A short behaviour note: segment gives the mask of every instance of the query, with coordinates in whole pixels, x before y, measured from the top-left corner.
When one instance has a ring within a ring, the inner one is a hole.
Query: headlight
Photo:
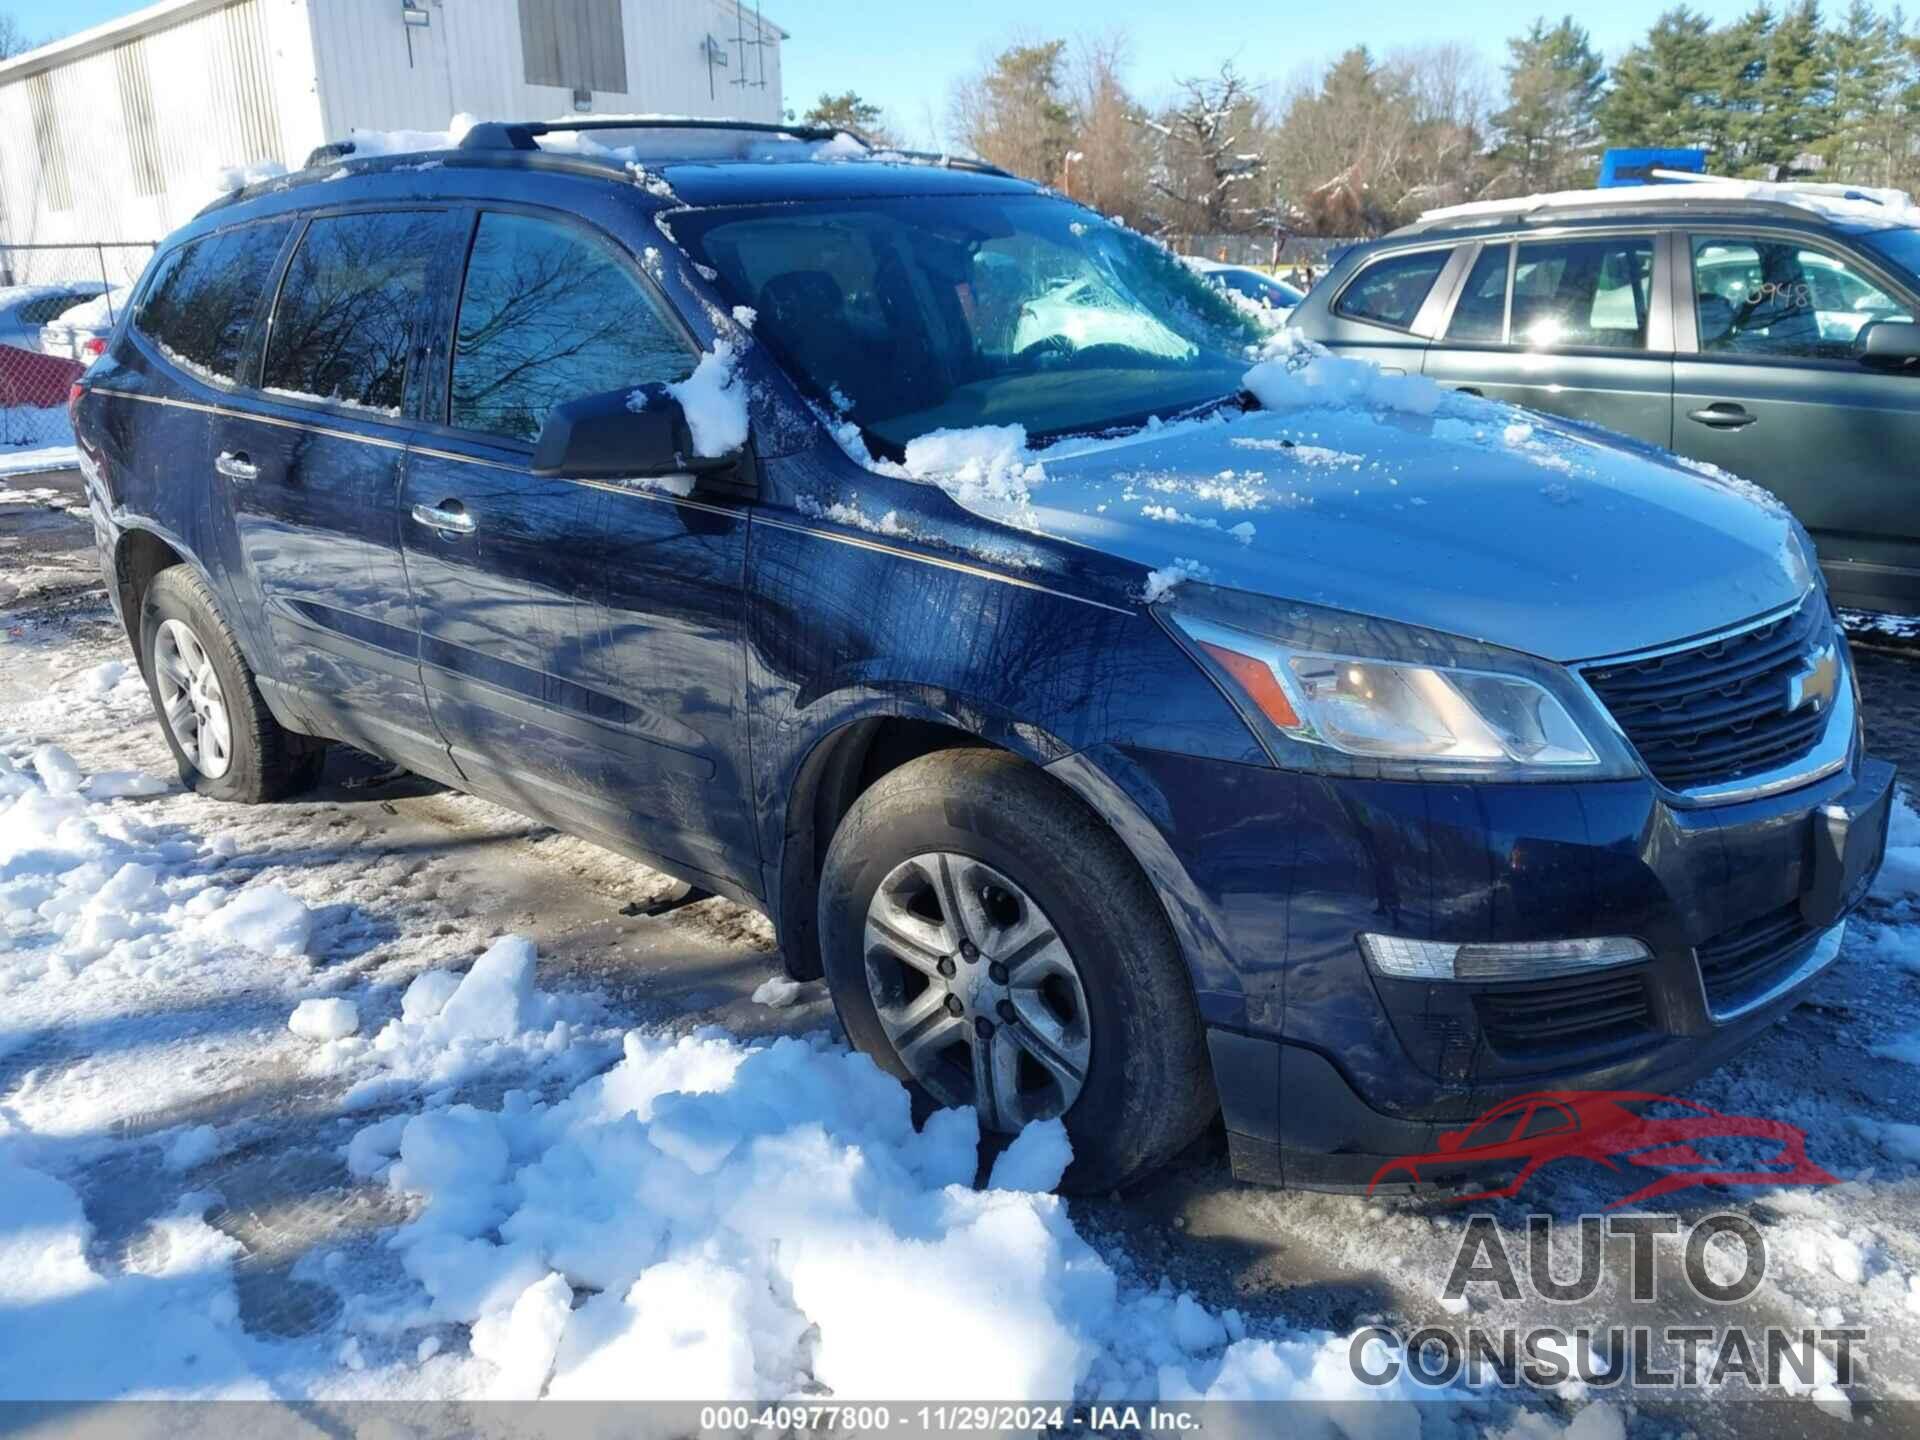
[[[1277,760],[1292,767],[1415,778],[1619,778],[1639,775],[1639,767],[1604,715],[1569,673],[1553,664],[1472,641],[1381,620],[1192,585],[1181,587],[1165,616],[1207,666],[1271,726]]]

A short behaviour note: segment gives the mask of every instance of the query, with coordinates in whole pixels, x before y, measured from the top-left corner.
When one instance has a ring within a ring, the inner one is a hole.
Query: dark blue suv
[[[867,155],[845,137],[711,125],[480,125],[432,153],[378,154],[370,139],[217,202],[165,244],[73,404],[103,563],[184,779],[203,794],[257,803],[311,783],[329,742],[344,742],[599,842],[772,915],[792,974],[826,977],[851,1040],[933,1103],[975,1106],[990,1131],[1064,1115],[1080,1188],[1121,1185],[1178,1152],[1222,1111],[1239,1174],[1301,1185],[1350,1185],[1503,1099],[1548,1087],[1668,1089],[1737,1048],[1828,964],[1883,851],[1892,771],[1863,757],[1852,670],[1802,529],[1730,476],[1274,339],[1161,248],[1059,197],[988,169]]]

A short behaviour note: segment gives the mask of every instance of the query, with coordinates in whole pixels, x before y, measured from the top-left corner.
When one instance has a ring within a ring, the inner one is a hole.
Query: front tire
[[[851,1042],[935,1105],[974,1105],[986,1132],[1009,1133],[1034,1120],[1062,1115],[1075,1153],[1063,1188],[1085,1192],[1123,1187],[1170,1159],[1195,1138],[1217,1107],[1189,977],[1168,922],[1148,881],[1112,833],[1072,795],[1018,757],[987,749],[954,749],[921,757],[884,776],[858,798],[829,845],[818,904],[826,977]]]
[[[160,571],[147,587],[141,603],[139,658],[160,725],[187,788],[213,798],[251,804],[277,800],[312,786],[325,759],[321,744],[283,729],[270,713],[232,632],[219,611],[209,587],[184,564]]]

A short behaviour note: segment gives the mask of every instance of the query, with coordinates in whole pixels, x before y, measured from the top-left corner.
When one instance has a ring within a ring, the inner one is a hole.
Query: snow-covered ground
[[[840,1043],[820,987],[782,984],[765,921],[722,900],[641,915],[666,880],[490,806],[336,756],[321,792],[297,803],[248,809],[210,803],[181,790],[81,545],[22,544],[1,509],[0,749],[0,1397],[911,1399],[1357,1398],[1345,1336],[1373,1322],[1405,1329],[1458,1316],[1439,1299],[1466,1217],[1441,1201],[1382,1203],[1236,1187],[1211,1149],[1134,1194],[1068,1204],[1048,1193],[1067,1159],[1058,1127],[1034,1128],[998,1157],[982,1152],[970,1113],[914,1118],[902,1089]],[[1819,994],[1692,1097],[1806,1126],[1814,1157],[1846,1182],[1827,1189],[1680,1197],[1682,1215],[1733,1207],[1760,1223],[1776,1256],[1752,1317],[1868,1326],[1868,1380],[1853,1399],[1920,1398],[1920,818],[1904,807],[1886,879]],[[1351,1406],[1274,1421],[1357,1435],[1673,1433],[1670,1419],[1574,1386],[1555,1397],[1410,1406],[1403,1386]],[[1589,1177],[1555,1176],[1534,1198],[1566,1216],[1606,1203]],[[1474,1321],[1566,1319],[1539,1302],[1475,1303]],[[1493,1207],[1511,1234],[1524,1234],[1525,1206]],[[1707,1432],[1734,1423],[1705,1411],[1687,1424]]]

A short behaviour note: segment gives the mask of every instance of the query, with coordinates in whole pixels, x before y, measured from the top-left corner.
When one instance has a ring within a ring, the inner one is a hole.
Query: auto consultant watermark
[[[1717,1388],[1737,1381],[1758,1393],[1805,1394],[1853,1383],[1869,1338],[1865,1327],[1622,1323],[1426,1326],[1404,1334],[1380,1325],[1356,1332],[1348,1347],[1352,1373],[1365,1385],[1382,1388],[1403,1381],[1434,1388],[1526,1385],[1550,1390],[1575,1381],[1590,1387]],[[1754,1295],[1767,1275],[1766,1237],[1746,1216],[1728,1212],[1709,1215],[1688,1225],[1673,1215],[1614,1214],[1579,1216],[1579,1261],[1570,1274],[1556,1270],[1556,1222],[1548,1215],[1530,1216],[1523,1241],[1509,1235],[1492,1215],[1476,1214],[1469,1221],[1442,1293],[1443,1302],[1467,1304],[1477,1295],[1508,1302],[1536,1300],[1567,1307],[1585,1306],[1597,1296],[1606,1274],[1602,1259],[1607,1242],[1623,1242],[1631,1249],[1623,1299],[1629,1306],[1661,1303],[1663,1284],[1680,1284],[1686,1297],[1720,1307],[1736,1307]],[[1677,1256],[1662,1257],[1664,1247],[1677,1247]]]
[[[1541,1302],[1568,1312],[1568,1321],[1424,1326],[1406,1333],[1378,1325],[1355,1333],[1348,1348],[1352,1374],[1367,1387],[1588,1386],[1663,1390],[1739,1388],[1738,1394],[1828,1396],[1840,1403],[1862,1368],[1868,1335],[1864,1326],[1787,1326],[1753,1322],[1745,1306],[1767,1279],[1766,1235],[1744,1214],[1720,1211],[1686,1222],[1676,1215],[1624,1212],[1620,1206],[1702,1186],[1827,1185],[1838,1181],[1807,1157],[1805,1131],[1765,1117],[1727,1115],[1675,1097],[1639,1092],[1554,1091],[1505,1101],[1461,1129],[1442,1134],[1435,1152],[1391,1161],[1374,1176],[1374,1187],[1450,1177],[1462,1187],[1457,1203],[1514,1197],[1550,1162],[1577,1158],[1621,1175],[1624,1193],[1602,1212],[1559,1221],[1545,1212],[1527,1216],[1525,1230],[1484,1212],[1470,1216],[1440,1297],[1448,1312],[1517,1307],[1538,1316]],[[1624,1318],[1592,1321],[1597,1299]],[[1505,1183],[1465,1178],[1489,1170]],[[1700,1323],[1720,1311],[1730,1323]]]

